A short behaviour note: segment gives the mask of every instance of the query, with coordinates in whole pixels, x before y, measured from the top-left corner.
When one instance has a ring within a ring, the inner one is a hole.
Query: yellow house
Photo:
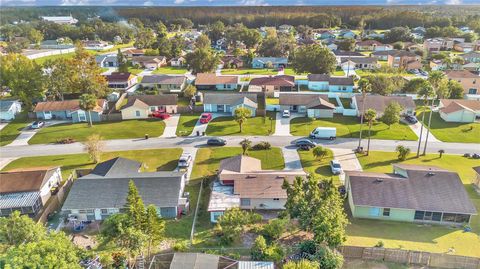
[[[168,113],[173,114],[177,113],[177,95],[173,94],[164,94],[160,95],[143,95],[133,96],[129,97],[126,105],[121,108],[122,120],[135,119],[145,119],[149,117],[149,115],[156,111],[164,112]]]

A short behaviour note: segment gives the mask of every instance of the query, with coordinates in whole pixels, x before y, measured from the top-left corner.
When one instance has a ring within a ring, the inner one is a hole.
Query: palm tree
[[[247,121],[247,118],[251,117],[252,113],[250,109],[244,107],[240,107],[236,109],[235,108],[234,115],[235,120],[239,125],[240,129],[240,133],[242,133],[242,131],[243,123]]]
[[[423,97],[424,103],[422,115],[422,117],[420,133],[418,144],[417,153],[417,158],[419,157],[420,153],[421,141],[423,133],[423,126],[425,118],[426,108],[428,104],[428,99],[434,96],[434,92],[430,82],[426,81],[420,86],[418,90],[417,95],[421,97]]]
[[[313,156],[321,161],[323,157],[327,155],[328,152],[327,149],[321,146],[316,146],[313,150],[312,152]]]
[[[89,126],[92,127],[92,123],[91,112],[93,109],[97,107],[97,99],[95,95],[91,94],[84,94],[80,96],[79,103],[80,109],[85,110],[83,111],[88,111],[89,117]]]
[[[431,102],[429,116],[428,125],[425,142],[424,146],[423,155],[426,155],[426,152],[430,130],[431,122],[433,111],[432,112],[435,99],[439,96],[439,91],[440,85],[445,78],[445,74],[443,72],[439,71],[432,71],[429,75],[428,81],[429,81],[433,89],[433,96],[431,96],[435,98],[431,98]]]
[[[242,148],[243,153],[241,154],[246,155],[248,149],[250,149],[252,142],[249,140],[245,138],[246,139],[243,139],[240,143],[240,144]]]
[[[396,148],[396,152],[398,153],[398,160],[402,161],[406,160],[407,157],[411,150],[408,148],[402,145],[398,145]]]
[[[368,156],[369,155],[369,151],[371,135],[371,128],[373,124],[373,123],[376,119],[377,115],[376,111],[373,109],[368,109],[365,113],[365,119],[368,123],[368,128],[369,126],[368,133],[368,139],[366,155]]]
[[[371,91],[371,86],[370,82],[366,79],[361,79],[359,82],[359,86],[362,91],[362,103],[361,122],[360,127],[358,149],[361,147],[362,134],[362,130],[364,118],[365,111],[366,97],[367,93]]]

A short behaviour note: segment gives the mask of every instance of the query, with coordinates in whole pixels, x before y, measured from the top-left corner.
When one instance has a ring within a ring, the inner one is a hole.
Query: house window
[[[425,212],[426,211],[415,211],[414,219],[417,220],[423,220]]]
[[[389,217],[390,215],[390,208],[384,208],[383,211],[383,216]]]
[[[442,220],[445,222],[455,222],[455,214],[449,213],[444,213],[443,216]]]
[[[371,207],[369,210],[369,216],[371,216],[378,217],[380,214],[380,208],[375,207]]]
[[[279,201],[279,198],[273,198],[274,201]]]
[[[140,117],[140,111],[136,110],[138,111],[135,111],[135,115],[136,117]]]
[[[469,94],[477,94],[477,89],[474,88],[470,88],[469,90]]]
[[[108,210],[106,209],[101,209],[101,214],[108,214]]]
[[[249,198],[241,198],[240,203],[241,201],[241,206],[250,206],[251,204],[251,202]]]

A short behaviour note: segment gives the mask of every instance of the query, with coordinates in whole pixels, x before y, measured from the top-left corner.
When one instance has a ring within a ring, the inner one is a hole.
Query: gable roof
[[[412,57],[419,58],[420,56],[412,52],[403,50],[399,50],[392,54],[389,54],[389,56],[396,57]]]
[[[452,79],[463,78],[469,78],[480,79],[480,76],[473,73],[469,71],[465,70],[447,70],[449,71],[445,71],[446,76]]]
[[[280,76],[276,76],[260,77],[251,79],[249,85],[263,86],[263,85],[287,87],[294,87],[295,85],[295,78],[294,76],[284,75],[278,75]]]
[[[127,81],[135,77],[134,75],[128,72],[113,72],[105,76],[106,80],[110,82],[117,81]]]
[[[165,56],[133,56],[132,59],[133,62],[153,63],[160,63],[166,60]]]
[[[334,56],[341,57],[366,57],[365,55],[358,52],[352,51],[334,50],[335,51],[331,51],[336,55]]]
[[[206,85],[227,84],[238,84],[238,77],[236,76],[217,76],[216,74],[212,73],[197,73],[195,81],[195,85]]]
[[[141,167],[141,163],[136,161],[120,157],[118,157],[102,162],[96,165],[94,169],[91,171],[89,175],[101,176],[105,177],[110,176],[116,177],[114,176],[122,175],[126,172],[131,171],[138,171]]]
[[[285,57],[255,57],[254,56],[253,61],[257,61],[263,63],[271,62],[273,64],[286,64],[288,61],[289,60]]]
[[[51,176],[57,171],[58,167],[38,167],[36,168],[20,169],[4,172],[0,172],[0,194],[9,193],[20,192],[24,192],[39,191]]]
[[[280,93],[279,96],[279,104],[282,105],[301,105],[306,106],[310,104],[315,100],[319,98],[323,99],[322,104],[324,105],[336,107],[328,101],[328,97],[326,94],[322,94],[300,93]],[[331,105],[327,105],[327,103],[329,104]]]
[[[225,104],[232,105],[239,104],[239,102],[245,101],[245,97],[251,101],[256,104],[258,104],[257,97],[257,93],[239,92],[225,93],[211,92],[207,92],[205,93],[204,94],[204,104]],[[248,102],[251,104],[253,103]]]
[[[473,111],[480,111],[480,101],[478,100],[456,99],[442,99],[441,98],[440,103],[444,106],[439,109],[444,113],[450,113],[458,111],[465,109]]]
[[[181,76],[163,75],[147,75],[142,78],[141,84],[142,83],[150,83],[159,84],[180,85],[184,83],[186,79],[185,76]]]
[[[80,110],[80,104],[78,99],[73,100],[55,101],[39,102],[35,107],[34,112],[53,111],[73,111]],[[102,112],[105,105],[106,100],[104,99],[98,99],[97,102],[97,107],[92,111],[98,112]]]
[[[135,95],[128,97],[128,101],[127,102],[121,109],[122,110],[133,106],[138,107],[147,108],[150,106],[173,105],[177,105],[177,95],[175,94],[160,94],[158,95]]]
[[[394,48],[394,50],[378,51],[373,52],[371,55],[376,56],[382,56],[395,55],[400,50],[395,50]]]
[[[19,101],[17,100],[0,100],[0,111],[9,111],[11,108],[15,103],[19,103]]]
[[[251,157],[243,155],[239,155],[232,157],[221,160],[219,169],[220,173],[224,170],[240,173],[243,173],[253,171],[261,170],[261,161],[258,159]]]
[[[334,77],[327,74],[309,74],[307,78],[308,78],[309,81],[315,81],[319,82],[321,81],[325,81],[329,82],[330,85],[348,85],[353,86],[354,82],[352,77]]]
[[[470,200],[457,173],[448,171],[437,167],[427,166],[411,166],[403,164],[401,165],[394,165],[394,170],[400,168],[406,172],[407,177],[404,177],[399,174],[389,174],[353,171],[346,171],[351,188],[353,203],[358,206],[367,206],[419,210],[454,213],[471,214],[476,214],[477,211]]]
[[[324,99],[320,97],[316,97],[316,98],[306,105],[307,109],[335,109],[335,105]]]
[[[366,40],[362,41],[359,41],[355,44],[358,46],[370,46],[375,45],[380,46],[384,45],[384,44],[376,40]]]
[[[473,167],[474,171],[478,174],[480,175],[480,166],[475,166],[477,167]]]
[[[390,103],[394,101],[398,103],[405,109],[415,109],[416,106],[411,96],[391,96],[371,95],[367,95],[366,98],[365,111],[370,108],[382,113],[383,113],[385,109]],[[359,95],[355,95],[354,98],[355,98],[358,110],[363,106],[363,96]]]
[[[374,64],[378,62],[377,58],[373,57],[341,57],[341,63],[344,63],[350,61],[357,64]]]

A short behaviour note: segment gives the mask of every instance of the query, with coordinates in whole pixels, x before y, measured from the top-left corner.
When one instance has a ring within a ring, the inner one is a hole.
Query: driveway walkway
[[[206,132],[207,127],[209,123],[205,124],[200,123],[200,119],[201,115],[200,115],[192,132],[189,136],[191,137],[193,136],[197,136],[197,131],[200,135],[201,136],[203,132]],[[215,118],[225,116],[231,116],[230,114],[226,113],[211,113],[212,115],[212,120]]]
[[[1,122],[0,125],[0,131],[6,126],[8,125],[8,122]]]
[[[191,147],[187,147],[183,148],[183,153],[190,153],[192,157],[192,161],[188,168],[187,169],[187,183],[190,179],[193,168],[195,158],[196,160],[196,156],[198,149],[199,148]],[[175,170],[177,171],[181,169],[178,166]]]
[[[291,113],[291,116],[288,118],[283,118],[282,116],[282,112],[277,112],[275,123],[275,132],[272,136],[291,136],[290,131],[290,121],[294,118],[301,117],[304,115],[297,113]]]
[[[284,171],[285,170],[300,170],[303,168],[302,167],[299,155],[297,151],[297,148],[293,146],[289,146],[285,147],[281,147],[284,159],[285,165]]]
[[[338,160],[340,163],[343,171],[363,171],[359,161],[352,149],[329,148],[333,151],[334,159]],[[345,183],[345,173],[343,172],[343,173],[339,175],[339,178],[342,183]]]
[[[14,146],[22,146],[29,145],[28,142],[40,129],[30,129],[30,125],[29,125],[23,129],[20,133],[18,137],[13,141],[10,144],[6,145],[7,147]],[[57,120],[55,121],[47,121],[45,122],[45,126],[41,128],[46,128],[53,125],[71,122],[69,121],[61,120]]]
[[[419,122],[418,122],[414,124],[408,124],[411,129],[417,136],[418,137],[420,137],[420,131],[423,125]],[[429,135],[429,141],[432,142],[442,142],[435,137],[434,136],[432,132],[430,132]],[[427,130],[426,126],[423,130],[422,141],[425,141],[426,137]]]
[[[171,117],[165,120],[164,121],[166,126],[164,131],[162,135],[159,137],[176,137],[176,131],[178,123],[180,118],[180,114],[173,114],[175,115],[171,115]]]
[[[14,157],[12,158],[0,158],[0,170],[4,168],[6,166],[11,162],[19,158]]]

